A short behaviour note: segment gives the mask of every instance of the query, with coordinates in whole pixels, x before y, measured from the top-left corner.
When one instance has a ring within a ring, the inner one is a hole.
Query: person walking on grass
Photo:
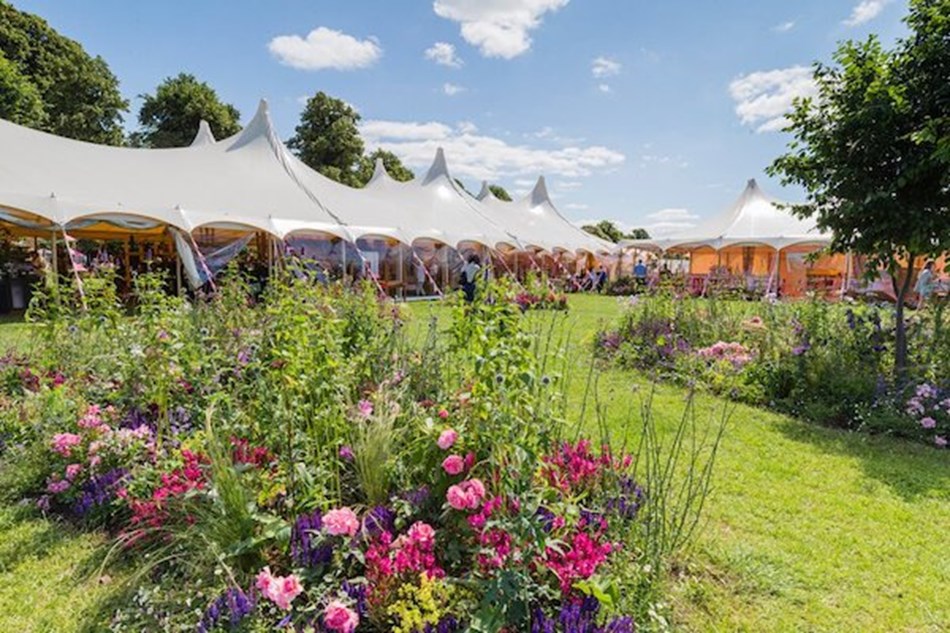
[[[647,282],[648,271],[647,267],[644,263],[643,259],[639,259],[633,270],[633,275],[638,292],[646,286]]]
[[[915,291],[918,296],[918,308],[923,307],[932,294],[935,286],[933,273],[934,265],[934,261],[928,261],[919,275],[915,287]]]
[[[468,258],[466,263],[462,269],[462,277],[461,281],[462,289],[465,294],[466,301],[470,303],[474,301],[475,296],[476,284],[481,268],[479,255],[475,254],[471,254]]]

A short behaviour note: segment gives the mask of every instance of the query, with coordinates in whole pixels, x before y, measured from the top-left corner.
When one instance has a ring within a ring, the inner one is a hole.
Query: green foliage
[[[869,276],[883,266],[896,280],[903,269],[903,280],[895,283],[897,306],[895,365],[900,374],[906,369],[906,337],[903,308],[919,257],[936,257],[950,249],[950,179],[945,152],[950,130],[950,107],[946,98],[950,64],[950,49],[946,45],[950,32],[948,0],[913,0],[907,23],[913,32],[892,50],[885,50],[875,36],[863,42],[842,42],[833,57],[834,65],[816,64],[814,74],[818,95],[797,101],[787,129],[794,136],[786,154],[774,160],[769,173],[781,175],[784,183],[800,184],[807,192],[808,202],[791,208],[796,215],[815,218],[818,227],[832,234],[831,250],[841,253],[851,252],[867,256]]]
[[[633,229],[630,233],[626,234],[613,222],[609,220],[603,220],[595,224],[582,226],[581,228],[591,234],[610,242],[617,243],[624,239],[650,239],[649,233],[646,230],[641,228]]]
[[[139,95],[143,102],[137,118],[142,129],[131,136],[131,144],[141,147],[161,148],[184,147],[191,144],[202,120],[208,123],[215,138],[222,139],[233,135],[240,131],[240,112],[232,105],[221,102],[215,90],[205,82],[199,81],[194,75],[181,73],[177,76],[166,78],[157,88],[155,94]]]
[[[500,200],[508,202],[512,201],[512,197],[505,188],[499,185],[492,184],[489,185],[489,189],[494,196]]]
[[[119,92],[118,81],[102,58],[89,56],[78,43],[59,34],[40,18],[18,10],[5,1],[0,1],[0,53],[8,62],[0,64],[0,81],[3,85],[4,100],[11,99],[21,111],[21,122],[58,135],[96,143],[119,145],[123,143],[122,114],[129,105]],[[42,117],[36,110],[36,96],[42,101]],[[18,96],[7,97],[7,88],[13,88]],[[24,87],[24,80],[33,88]]]
[[[22,75],[14,64],[7,60],[0,50],[0,117],[18,124],[36,128],[40,128],[44,122],[45,114],[41,97],[35,86]]]
[[[332,97],[321,91],[308,100],[301,115],[301,123],[296,127],[295,134],[286,144],[306,164],[331,179],[352,186],[360,186],[359,169],[365,147],[357,128],[361,115],[343,100]]]

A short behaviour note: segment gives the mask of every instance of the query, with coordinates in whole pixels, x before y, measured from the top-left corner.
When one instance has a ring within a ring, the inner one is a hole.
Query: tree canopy
[[[232,105],[221,102],[215,90],[206,83],[200,81],[190,74],[182,73],[174,77],[166,78],[157,88],[154,95],[140,95],[143,100],[138,119],[142,129],[132,134],[130,138],[131,144],[144,147],[162,148],[187,146],[193,141],[201,120],[207,121],[216,139],[226,138],[240,131],[240,112]]]
[[[12,113],[14,121],[59,135],[91,142],[117,145],[123,143],[122,114],[129,106],[119,91],[118,81],[102,58],[89,56],[78,43],[59,34],[39,17],[18,10],[6,2],[0,0],[0,54],[7,62],[0,62],[0,84],[5,112]],[[37,110],[37,97],[43,113]]]
[[[898,370],[903,368],[907,346],[904,338],[903,305],[913,277],[915,264],[923,258],[934,257],[950,249],[950,75],[950,0],[912,0],[907,23],[912,33],[892,50],[886,50],[875,36],[861,42],[847,41],[838,46],[831,65],[815,64],[814,78],[818,91],[816,97],[797,100],[787,129],[793,136],[786,153],[775,160],[769,173],[781,175],[783,182],[801,185],[807,192],[807,202],[791,209],[800,217],[814,217],[819,227],[833,234],[831,249],[840,253],[850,252],[867,256],[872,274],[881,266],[895,279],[898,317],[896,355]]]
[[[626,234],[613,222],[608,220],[603,220],[595,224],[584,225],[581,228],[585,231],[600,238],[614,243],[618,243],[624,239],[649,239],[649,233],[643,228],[633,229],[630,233]]]
[[[489,188],[493,195],[500,200],[508,202],[512,201],[512,198],[506,189],[499,185],[491,184]]]
[[[364,144],[357,127],[361,117],[352,107],[342,100],[332,97],[321,91],[308,100],[302,113],[300,123],[295,130],[295,134],[288,142],[288,146],[303,162],[331,179],[352,186],[361,186],[359,171],[364,150]]]
[[[0,51],[0,118],[31,127],[37,128],[42,127],[45,118],[45,114],[42,100],[35,86],[26,78],[20,74],[16,66],[12,63]]]

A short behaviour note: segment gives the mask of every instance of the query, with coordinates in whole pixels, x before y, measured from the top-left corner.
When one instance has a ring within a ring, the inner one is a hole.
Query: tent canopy
[[[0,220],[24,234],[42,234],[58,227],[77,232],[94,225],[98,234],[112,226],[117,233],[160,229],[165,225],[188,233],[200,228],[258,231],[284,238],[292,234],[323,234],[354,243],[364,237],[379,237],[409,245],[423,239],[457,248],[466,243],[506,249],[536,248],[550,252],[610,253],[612,247],[568,222],[550,200],[543,176],[529,196],[515,203],[504,203],[489,195],[476,198],[461,190],[452,177],[441,147],[425,176],[406,183],[394,181],[379,162],[371,182],[362,190],[339,184],[307,166],[288,150],[273,127],[266,100],[240,133],[217,141],[207,123],[203,121],[189,148],[149,149],[102,146],[63,138],[0,120]]]
[[[667,238],[643,240],[625,240],[621,246],[662,251],[687,251],[707,247],[717,251],[734,246],[764,246],[776,250],[803,244],[821,246],[830,243],[830,237],[817,229],[812,221],[793,216],[784,203],[772,199],[763,192],[755,180],[751,179],[738,199],[722,213],[685,232]]]

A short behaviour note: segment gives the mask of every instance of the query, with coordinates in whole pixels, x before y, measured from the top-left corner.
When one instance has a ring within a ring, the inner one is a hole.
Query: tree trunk
[[[906,326],[904,315],[904,311],[907,295],[911,287],[915,268],[916,255],[909,254],[906,275],[903,281],[899,286],[896,279],[892,279],[896,293],[895,356],[895,373],[898,384],[902,386],[906,379],[907,363],[907,349]]]

